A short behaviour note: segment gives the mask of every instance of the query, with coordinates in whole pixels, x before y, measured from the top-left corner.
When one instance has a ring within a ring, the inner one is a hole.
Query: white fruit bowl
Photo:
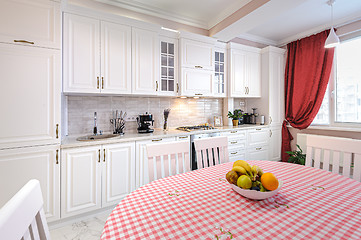
[[[233,184],[230,184],[233,190],[239,194],[247,198],[255,200],[262,200],[273,196],[277,194],[277,192],[281,189],[282,185],[282,181],[281,180],[277,180],[279,181],[279,185],[277,189],[272,191],[264,192],[257,191],[255,190],[243,189]]]

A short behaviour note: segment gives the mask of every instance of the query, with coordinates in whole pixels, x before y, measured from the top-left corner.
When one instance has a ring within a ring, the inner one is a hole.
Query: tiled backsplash
[[[98,130],[105,132],[112,132],[112,126],[109,119],[112,117],[112,111],[119,110],[126,111],[128,116],[135,116],[147,112],[153,114],[155,128],[162,128],[164,119],[163,114],[163,110],[167,108],[171,109],[169,116],[168,123],[170,128],[187,125],[203,124],[207,122],[213,125],[213,117],[222,115],[223,99],[197,99],[189,98],[185,99],[175,98],[145,97],[130,97],[108,96],[107,97],[99,96],[86,97],[80,96],[67,96],[68,122],[68,135],[79,134],[91,134],[94,126],[94,112],[97,112],[97,116]],[[137,127],[136,121],[128,121],[126,124],[126,132],[135,132]]]

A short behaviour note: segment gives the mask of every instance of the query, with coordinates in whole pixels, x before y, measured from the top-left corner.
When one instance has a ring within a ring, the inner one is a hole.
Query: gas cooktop
[[[206,130],[215,129],[214,127],[209,125],[203,124],[202,125],[188,126],[183,126],[176,128],[178,130],[185,131],[189,132],[199,130]]]

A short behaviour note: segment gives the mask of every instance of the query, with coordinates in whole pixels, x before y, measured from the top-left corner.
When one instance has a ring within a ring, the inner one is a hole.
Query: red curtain
[[[287,128],[287,122],[293,127],[299,129],[305,129],[311,124],[318,112],[323,100],[330,76],[333,60],[334,52],[333,48],[329,49],[323,48],[328,35],[329,30],[327,30],[303,39],[292,42],[287,45],[288,52],[285,73],[285,120],[282,129],[282,161],[288,161],[289,156],[285,151],[291,151],[290,142],[293,138]]]

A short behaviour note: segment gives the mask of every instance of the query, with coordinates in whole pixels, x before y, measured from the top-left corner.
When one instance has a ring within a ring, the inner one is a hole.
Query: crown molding
[[[119,0],[95,0],[95,1],[115,6],[129,10],[152,16],[161,18],[188,25],[205,29],[208,29],[208,23],[197,19],[186,17],[180,16],[173,12],[165,11],[159,8],[149,5],[141,4],[135,1]]]
[[[252,34],[244,33],[238,36],[238,38],[239,38],[255,42],[267,45],[276,46],[278,45],[278,42],[265,38],[254,35]]]

